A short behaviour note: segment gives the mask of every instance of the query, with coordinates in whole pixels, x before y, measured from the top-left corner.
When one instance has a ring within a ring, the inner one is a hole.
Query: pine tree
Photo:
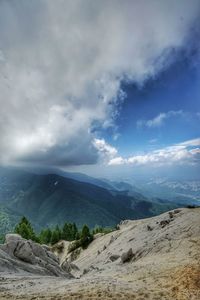
[[[68,224],[69,230],[69,241],[72,241],[73,239],[73,224],[71,223]]]
[[[75,240],[79,240],[80,238],[80,233],[77,231],[75,238]]]
[[[93,239],[93,238],[92,234],[91,234],[88,226],[86,225],[84,225],[81,232],[81,243],[83,248],[87,248],[87,247],[89,244]]]
[[[48,228],[46,231],[46,243],[49,244],[51,240],[52,233],[50,229]]]
[[[75,237],[77,237],[78,229],[75,223],[73,223],[72,226],[72,240],[78,239]]]
[[[75,223],[65,223],[62,229],[61,236],[61,238],[68,241],[72,241],[76,239],[78,231],[77,227]]]
[[[70,239],[70,230],[68,224],[69,223],[65,223],[62,230],[61,238],[64,240],[69,241]]]
[[[31,224],[26,217],[23,216],[20,221],[16,226],[14,232],[20,235],[24,238],[26,239],[30,239],[34,241],[37,241],[38,243],[38,238],[37,238],[35,233],[33,229]]]
[[[23,238],[27,239],[31,239],[32,235],[31,234],[28,226],[26,225],[28,224],[22,223],[19,228],[18,232]]]
[[[55,230],[53,230],[52,233],[51,239],[51,243],[52,245],[58,242],[59,240],[58,232]]]
[[[48,228],[49,229],[45,229],[40,232],[39,239],[41,243],[45,244],[49,244],[51,242],[51,238],[52,234],[51,230]]]
[[[57,224],[55,230],[57,231],[58,239],[59,241],[61,239],[62,233],[62,232],[58,225]]]

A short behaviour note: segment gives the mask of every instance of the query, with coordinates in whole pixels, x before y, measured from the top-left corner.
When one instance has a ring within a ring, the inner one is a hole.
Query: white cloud
[[[200,138],[196,138],[196,139],[189,140],[184,142],[179,145],[183,146],[200,146]]]
[[[183,116],[185,115],[183,111],[181,110],[177,111],[169,111],[166,113],[161,113],[152,119],[148,120],[138,120],[137,122],[137,126],[140,127],[148,127],[150,128],[155,127],[159,127],[164,124],[165,121],[170,118],[176,116]]]
[[[108,163],[108,165],[122,165],[127,163],[127,159],[124,158],[120,156],[118,156],[116,157],[111,159]]]
[[[159,1],[105,0],[100,1],[84,0],[56,1],[52,0],[34,1],[0,1],[0,8],[0,124],[0,163],[8,164],[19,163],[34,163],[52,165],[87,164],[95,163],[98,158],[98,152],[92,142],[94,137],[90,130],[93,123],[97,121],[104,126],[111,126],[117,114],[120,95],[123,97],[120,87],[123,80],[130,80],[141,86],[150,77],[154,76],[173,60],[173,53],[183,47],[187,46],[187,37],[190,31],[190,27],[198,16],[199,10],[199,1],[180,0]]]
[[[94,147],[96,148],[103,159],[104,161],[108,161],[110,160],[117,155],[117,149],[107,143],[106,143],[104,139],[97,139],[95,138],[93,142]]]
[[[152,151],[146,154],[140,155],[136,155],[131,157],[125,158],[119,157],[117,156],[111,159],[108,163],[108,165],[121,165],[125,164],[134,165],[141,165],[154,164],[159,165],[182,164],[193,164],[200,163],[200,138],[189,140],[175,145]]]

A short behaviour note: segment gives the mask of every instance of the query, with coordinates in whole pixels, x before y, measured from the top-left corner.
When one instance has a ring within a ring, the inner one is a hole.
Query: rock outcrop
[[[120,256],[116,254],[114,254],[109,257],[110,261],[114,262],[114,261],[118,260]]]
[[[131,247],[129,250],[123,253],[122,253],[121,257],[121,261],[122,263],[129,262],[133,257],[133,252]]]
[[[86,250],[82,250],[78,256],[72,262],[78,266],[83,275],[83,270],[89,270],[84,276],[92,276],[98,274],[108,276],[108,274],[114,275],[125,273],[133,268],[135,273],[136,269],[141,270],[141,264],[143,263],[150,268],[154,268],[155,264],[161,265],[165,265],[165,260],[173,265],[179,266],[188,261],[190,257],[197,257],[195,245],[199,245],[198,239],[200,232],[200,208],[192,209],[181,208],[173,210],[152,218],[137,220],[125,220],[120,223],[117,230],[108,234],[99,236],[93,240]],[[69,254],[62,256],[63,261],[69,260]],[[176,257],[175,263],[173,258]]]
[[[45,246],[43,246],[30,240],[23,239],[20,235],[14,234],[7,234],[5,244],[0,245],[0,272],[3,273],[27,273],[43,275],[56,276],[62,276],[70,278],[73,276],[69,272],[60,267],[58,258]]]

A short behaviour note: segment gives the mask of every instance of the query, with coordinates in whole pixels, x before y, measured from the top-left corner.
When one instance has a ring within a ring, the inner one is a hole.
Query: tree
[[[88,226],[87,225],[83,225],[81,233],[81,238],[85,238],[90,235],[90,231]]]
[[[52,232],[51,239],[51,243],[52,245],[58,242],[61,238],[61,231],[58,225],[56,227]]]
[[[64,240],[65,240],[69,241],[70,239],[70,231],[69,224],[67,223],[65,223],[62,230],[61,238]]]
[[[52,233],[51,239],[51,243],[52,245],[58,242],[59,240],[59,236],[57,231],[55,230],[53,230]]]
[[[81,232],[81,242],[82,248],[87,248],[87,247],[93,239],[93,235],[90,232],[90,230],[88,226],[86,225],[84,225]]]
[[[102,233],[104,232],[104,228],[99,226],[95,226],[95,228],[93,230],[93,234]]]
[[[78,235],[78,231],[77,227],[75,223],[65,223],[62,229],[61,238],[68,241],[72,241],[76,239]]]
[[[80,233],[77,231],[75,238],[75,240],[79,240],[80,238]]]
[[[20,235],[24,238],[26,239],[30,239],[34,241],[38,242],[38,239],[33,229],[31,224],[26,217],[23,216],[20,221],[16,226],[14,232]]]
[[[48,245],[50,243],[52,234],[51,230],[48,228],[46,231],[45,235],[46,241],[45,241]]]
[[[59,240],[61,239],[61,234],[62,234],[61,230],[57,224],[55,229],[57,232]]]
[[[78,229],[75,223],[73,223],[72,226],[72,240],[73,240],[77,239]]]
[[[47,229],[43,229],[40,233],[39,238],[41,243],[46,244],[50,244],[51,240],[52,234],[51,230],[49,228]]]
[[[22,223],[19,228],[18,231],[18,232],[23,238],[27,239],[31,239],[32,237],[32,235],[28,226],[24,223]]]

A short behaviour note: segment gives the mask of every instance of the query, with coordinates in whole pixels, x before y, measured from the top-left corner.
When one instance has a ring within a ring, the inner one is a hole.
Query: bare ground
[[[98,299],[105,300],[109,299],[158,300],[200,300],[200,209],[190,210],[184,209],[175,216],[173,221],[164,228],[158,227],[160,221],[165,220],[168,215],[166,214],[154,218],[138,221],[130,221],[126,224],[122,225],[120,231],[95,240],[88,249],[82,252],[80,256],[75,262],[81,270],[87,267],[94,266],[88,273],[76,279],[68,280],[63,278],[49,277],[42,277],[2,274],[0,281],[0,299],[15,300],[15,299],[28,300],[38,299],[53,300],[81,300]],[[128,263],[123,264],[119,261],[113,262],[108,261],[109,255],[123,252],[123,250],[131,246],[136,252],[141,254],[136,259]],[[152,231],[146,232],[146,226],[150,224],[153,229]],[[100,254],[97,254],[97,249],[103,249]],[[112,243],[109,241],[113,235]]]

